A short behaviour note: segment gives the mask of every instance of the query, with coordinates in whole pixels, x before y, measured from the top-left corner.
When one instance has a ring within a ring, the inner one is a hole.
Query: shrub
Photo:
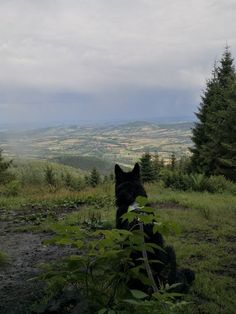
[[[224,176],[211,176],[208,180],[208,191],[212,193],[221,193],[225,191],[227,191],[233,194],[236,194],[236,184],[235,184],[231,181],[227,180]]]
[[[61,175],[61,179],[62,181],[61,185],[65,186],[66,188],[72,191],[79,191],[83,189],[85,185],[81,179],[72,175],[71,173],[67,171],[66,173],[62,173]]]
[[[173,189],[182,190],[187,191],[185,190],[190,190],[200,192],[206,191],[212,193],[219,193],[228,192],[236,195],[236,184],[228,180],[223,176],[214,176],[208,177],[203,174],[191,174],[189,175],[177,170],[173,171],[167,169],[163,169],[160,174],[160,178],[164,183],[165,187],[169,187]]]
[[[209,180],[205,175],[201,174],[191,174],[189,177],[189,189],[200,192],[207,191],[209,190]]]
[[[177,170],[176,171],[172,171],[167,169],[163,169],[160,173],[160,177],[163,182],[164,182],[165,186],[165,187],[169,187],[174,189],[185,190],[189,190],[191,187],[191,179],[188,175],[181,172]]]
[[[53,166],[47,165],[46,169],[45,170],[45,180],[48,185],[55,186],[56,184],[55,173],[52,167]]]
[[[4,184],[7,183],[13,179],[13,175],[8,171],[12,164],[12,160],[8,161],[5,160],[2,155],[3,150],[1,148],[0,150],[0,184]]]
[[[7,196],[15,196],[19,195],[19,193],[21,189],[21,183],[17,180],[13,180],[6,184],[4,189],[3,194]]]

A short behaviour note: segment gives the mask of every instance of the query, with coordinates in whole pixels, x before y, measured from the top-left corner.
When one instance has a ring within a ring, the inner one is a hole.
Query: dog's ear
[[[115,175],[116,179],[120,179],[122,177],[123,173],[123,171],[117,163],[115,166]]]
[[[138,163],[136,163],[132,171],[132,173],[136,178],[140,178],[140,167]]]

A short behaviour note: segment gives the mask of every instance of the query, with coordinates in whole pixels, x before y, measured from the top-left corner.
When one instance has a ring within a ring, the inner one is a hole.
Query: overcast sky
[[[107,120],[156,118],[166,116],[173,117],[192,116],[198,105],[201,92],[205,85],[205,80],[209,77],[215,60],[220,58],[227,42],[231,49],[232,55],[236,56],[236,0],[228,0],[94,0],[0,0],[0,123],[51,122],[102,121]]]

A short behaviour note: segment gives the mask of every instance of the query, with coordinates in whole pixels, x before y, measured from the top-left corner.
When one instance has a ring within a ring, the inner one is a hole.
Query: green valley
[[[146,122],[134,122],[121,125],[97,127],[87,126],[80,126],[54,127],[24,131],[5,131],[0,132],[0,138],[1,146],[6,154],[12,157],[20,156],[30,158],[53,159],[62,156],[82,156],[95,157],[111,163],[111,165],[118,162],[124,165],[130,165],[139,159],[145,150],[152,154],[159,153],[164,159],[168,159],[171,153],[175,152],[177,156],[188,154],[188,149],[191,145],[191,133],[192,123],[179,123],[161,124]]]

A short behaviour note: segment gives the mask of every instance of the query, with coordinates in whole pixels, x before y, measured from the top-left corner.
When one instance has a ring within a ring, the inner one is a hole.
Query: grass
[[[228,314],[235,313],[236,305],[236,286],[235,282],[236,268],[236,196],[228,194],[214,194],[206,193],[173,191],[169,189],[165,189],[156,184],[149,184],[146,188],[150,201],[155,204],[161,220],[167,220],[178,224],[181,230],[180,234],[171,235],[166,238],[167,243],[175,247],[178,264],[182,267],[188,267],[196,271],[196,279],[186,299],[191,303],[178,313],[193,314],[202,313],[206,314],[219,313]],[[63,189],[58,190],[53,192],[45,188],[40,190],[34,189],[23,190],[21,196],[13,197],[0,197],[0,208],[13,209],[21,208],[28,204],[38,204],[46,208],[54,208],[58,206],[69,206],[82,202],[80,206],[62,219],[60,223],[68,225],[79,224],[91,220],[91,217],[96,217],[106,224],[112,226],[115,220],[114,189],[110,184],[93,188],[89,188],[79,192],[73,192]],[[47,221],[41,225],[47,227]]]
[[[215,194],[191,192],[180,192],[168,190],[161,190],[153,185],[147,187],[151,199],[157,203],[157,209],[160,215],[161,219],[175,222],[181,227],[182,231],[179,235],[175,235],[169,236],[166,240],[167,243],[173,245],[176,251],[178,264],[182,267],[191,267],[196,273],[196,280],[187,298],[192,303],[185,308],[184,313],[188,314],[207,313],[224,313],[226,314],[235,313],[236,305],[235,283],[236,267],[236,197],[231,195],[223,194]],[[163,205],[158,210],[158,203]]]
[[[52,208],[56,206],[69,206],[72,204],[82,202],[87,202],[94,203],[94,207],[102,198],[114,200],[114,191],[113,187],[109,184],[105,184],[96,188],[86,188],[81,191],[71,191],[65,188],[51,189],[48,187],[43,187],[39,186],[35,187],[29,187],[23,188],[18,196],[5,196],[0,194],[0,208],[9,209],[9,210],[16,209],[16,210],[29,205],[36,205],[41,206],[47,208]]]

